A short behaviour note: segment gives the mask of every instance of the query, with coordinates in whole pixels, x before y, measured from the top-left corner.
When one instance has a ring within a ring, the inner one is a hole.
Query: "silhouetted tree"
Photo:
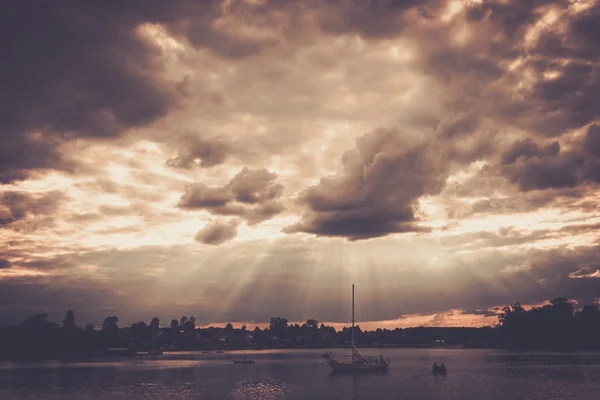
[[[183,328],[186,332],[193,332],[195,329],[195,324],[196,318],[193,316],[192,316],[184,323]]]
[[[287,329],[288,324],[288,320],[286,318],[280,317],[270,317],[269,329],[272,333],[280,335],[284,334],[286,329]]]
[[[138,322],[131,325],[131,338],[137,347],[146,347],[149,341],[150,333],[149,327],[143,322]]]
[[[188,317],[186,316],[182,316],[179,322],[180,331],[185,329],[185,324],[187,323],[188,319]]]
[[[232,324],[231,323],[227,323],[224,330],[229,333],[233,332],[234,329]]]
[[[106,332],[114,332],[118,330],[118,324],[119,320],[118,317],[114,316],[110,316],[105,318],[102,324],[102,330]]]
[[[58,333],[58,324],[48,321],[46,313],[40,313],[31,316],[22,321],[18,328],[17,341],[13,349],[15,355],[20,358],[33,360],[47,358],[50,356],[57,345]]]
[[[37,330],[42,329],[49,324],[54,324],[47,320],[47,313],[38,313],[40,314],[35,314],[23,320],[19,326],[20,328]]]
[[[157,332],[159,328],[160,322],[159,318],[155,317],[153,317],[150,324],[150,328],[151,328],[153,332]]]
[[[175,319],[172,319],[170,323],[170,328],[174,331],[178,331],[180,327],[179,321]]]
[[[63,328],[69,329],[73,329],[76,327],[75,320],[75,314],[73,310],[68,310],[66,314],[65,318],[63,321]]]
[[[119,335],[119,328],[118,324],[119,320],[117,316],[110,316],[105,318],[102,324],[102,330],[106,343],[110,346],[115,346],[120,344]]]
[[[306,324],[308,328],[315,329],[318,327],[318,321],[314,319],[310,319],[306,321]]]
[[[593,345],[580,322],[582,312],[575,314],[573,305],[567,298],[557,297],[541,307],[534,307],[526,311],[518,303],[504,307],[499,317],[499,328],[504,345],[510,348],[562,350],[568,350],[578,348],[585,344],[586,349]],[[587,313],[593,313],[592,308],[587,308]]]

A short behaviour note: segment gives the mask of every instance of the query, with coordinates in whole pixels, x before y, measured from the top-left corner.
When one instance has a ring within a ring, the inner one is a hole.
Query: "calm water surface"
[[[31,364],[0,363],[0,399],[95,399],[303,399],[439,399],[550,400],[559,399],[600,400],[600,354],[576,354],[566,355],[543,353],[527,355],[490,350],[411,349],[385,349],[381,354],[391,359],[390,369],[386,374],[356,376],[332,375],[329,366],[318,356],[325,351],[300,350],[234,352],[202,354],[198,352],[172,353],[153,359],[145,359],[67,363],[50,362]],[[449,372],[445,377],[431,375],[431,365],[438,360],[444,360]],[[246,356],[256,359],[256,365],[233,365],[232,359]],[[371,355],[380,355],[378,348],[362,352]],[[343,357],[349,351],[335,350],[334,354]]]

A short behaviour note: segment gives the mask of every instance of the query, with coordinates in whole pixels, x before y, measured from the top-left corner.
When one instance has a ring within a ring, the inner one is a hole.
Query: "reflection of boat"
[[[250,360],[250,359],[245,358],[242,360],[234,360],[233,363],[236,364],[254,364],[255,362],[254,360]]]
[[[434,363],[432,370],[432,374],[435,375],[445,375],[447,371],[446,372],[446,368],[443,362],[438,367],[437,363]]]
[[[351,360],[345,361],[338,361],[330,354],[328,363],[335,372],[352,372],[387,371],[388,365],[388,361],[384,360],[382,356],[378,357],[363,357],[355,346],[354,323],[354,283],[352,286],[352,328],[351,332],[352,336],[352,349]]]

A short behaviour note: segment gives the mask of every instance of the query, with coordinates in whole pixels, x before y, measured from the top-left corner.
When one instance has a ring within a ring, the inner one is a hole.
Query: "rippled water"
[[[380,353],[391,359],[390,370],[384,374],[353,376],[331,374],[330,367],[318,356],[324,351],[302,350],[236,352],[202,354],[198,352],[172,353],[153,359],[145,359],[67,363],[50,362],[33,364],[0,363],[0,399],[236,399],[447,399],[550,400],[559,399],[596,400],[600,398],[600,354],[544,354],[526,355],[490,350],[414,349],[385,349]],[[438,360],[444,360],[449,372],[445,377],[431,375],[431,365]],[[256,359],[255,365],[234,365],[231,359],[246,356]],[[380,355],[378,348],[363,352],[372,355]],[[348,351],[336,350],[334,354],[342,356]]]

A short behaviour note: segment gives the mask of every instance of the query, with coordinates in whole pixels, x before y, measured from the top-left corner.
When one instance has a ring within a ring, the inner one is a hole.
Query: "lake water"
[[[0,399],[14,400],[23,399],[109,399],[236,399],[402,399],[551,400],[558,399],[595,400],[600,399],[600,354],[583,353],[566,355],[562,354],[537,353],[533,356],[492,350],[411,349],[370,349],[361,352],[367,355],[383,355],[391,360],[390,370],[384,374],[353,376],[331,374],[330,368],[320,356],[325,350],[242,351],[204,354],[199,352],[169,353],[154,359],[142,358],[131,360],[97,361],[70,363],[47,362],[32,364],[0,363]],[[448,371],[446,377],[431,375],[433,361],[445,361]],[[232,359],[249,356],[257,362],[253,365],[233,365]],[[341,357],[348,354],[349,350],[333,350],[334,355]]]

